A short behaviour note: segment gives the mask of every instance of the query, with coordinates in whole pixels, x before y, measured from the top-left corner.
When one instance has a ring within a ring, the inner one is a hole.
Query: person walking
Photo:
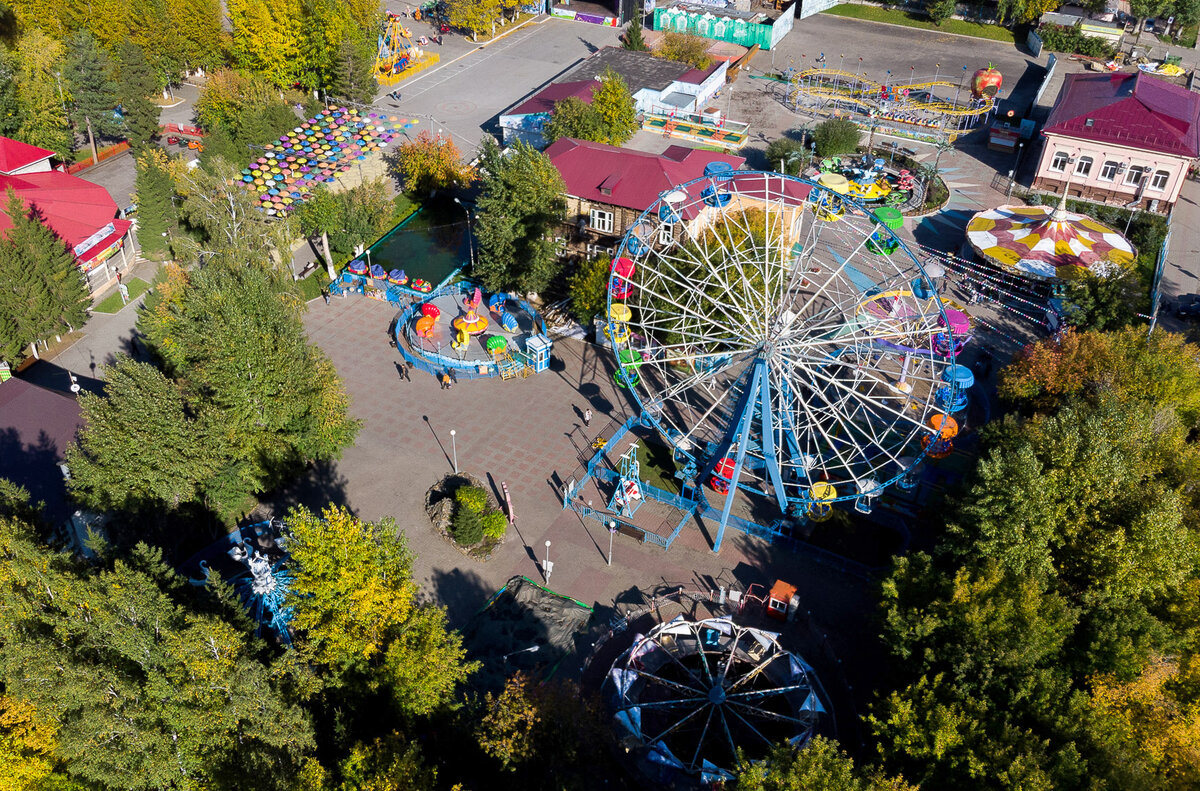
[[[443,372],[441,379],[441,389],[445,390],[451,388],[451,382],[449,374],[447,372]]]
[[[321,290],[321,295],[326,305],[330,305],[330,293],[327,289],[323,288]]]
[[[585,427],[589,427],[593,414],[591,409],[589,408],[584,410],[583,419]]]
[[[411,382],[409,367],[407,362],[402,361],[400,364],[400,372],[403,379],[408,382]]]

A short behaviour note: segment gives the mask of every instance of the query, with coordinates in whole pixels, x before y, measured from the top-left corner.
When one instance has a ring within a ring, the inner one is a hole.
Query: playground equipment
[[[513,333],[518,331],[519,327],[518,321],[514,315],[508,311],[507,307],[508,295],[504,293],[495,293],[488,300],[488,307],[490,312],[496,314],[497,323],[507,332]]]
[[[961,84],[935,76],[929,79],[912,79],[903,83],[889,71],[884,82],[876,82],[863,75],[830,68],[814,68],[797,71],[792,75],[785,102],[792,110],[818,116],[846,117],[860,127],[916,139],[949,142],[987,119],[994,111],[1000,83],[997,78],[981,78],[980,95],[973,94],[971,86],[964,92]],[[999,72],[992,70],[992,74],[999,79]]]
[[[290,623],[293,613],[287,602],[292,576],[285,566],[288,556],[283,548],[286,526],[279,519],[239,528],[201,553],[210,556],[196,563],[204,578],[189,580],[195,586],[207,585],[212,572],[208,560],[218,563],[222,578],[231,585],[244,606],[256,623],[255,635],[260,637],[264,626],[285,644],[291,645]],[[227,545],[223,558],[217,553]]]
[[[481,315],[478,310],[483,301],[481,291],[477,286],[473,292],[461,301],[465,311],[464,315],[455,318],[450,324],[461,334],[465,334],[471,336],[481,334],[487,329],[489,322],[486,315]]]
[[[421,278],[415,278],[410,282],[410,287],[415,291],[422,293],[430,293],[433,287],[430,282]]]
[[[742,758],[760,758],[775,744],[805,745],[818,729],[827,725],[823,692],[810,664],[781,647],[777,633],[737,624],[730,616],[693,621],[680,617],[656,625],[647,635],[635,637],[633,644],[614,661],[601,689],[613,713],[613,722],[621,734],[639,743],[649,763],[698,775],[702,784],[734,779],[731,771]]]
[[[949,414],[935,399],[943,371],[954,364],[955,342],[939,352],[933,338],[962,325],[947,319],[946,305],[919,261],[880,219],[856,201],[814,182],[773,173],[739,171],[720,178],[703,177],[676,187],[687,198],[671,207],[692,220],[684,233],[636,255],[624,239],[618,257],[628,256],[634,265],[609,288],[609,308],[622,303],[631,309],[628,340],[609,338],[618,363],[617,384],[625,382],[640,405],[641,421],[656,428],[684,465],[694,468],[696,485],[709,484],[726,495],[713,548],[719,550],[736,490],[776,501],[781,515],[822,515],[837,502],[874,496],[903,476],[922,454],[920,441],[935,434],[929,418]],[[660,225],[661,198],[645,210],[631,230]],[[866,244],[875,233],[897,245],[891,254],[872,254]],[[715,206],[704,199],[717,187],[730,200]],[[840,209],[837,222],[825,221],[835,200]],[[918,457],[907,466],[899,459]]]
[[[721,146],[730,151],[740,150],[748,141],[749,124],[725,120],[715,121],[699,114],[677,113],[670,115],[648,113],[643,116],[642,128],[648,131],[661,133],[664,137],[671,137],[714,146]]]
[[[381,265],[377,264],[372,264],[369,268],[370,277],[377,281],[386,281],[387,277],[387,273]]]
[[[389,13],[378,37],[374,73],[376,80],[382,85],[392,85],[438,60],[436,55],[427,55],[413,42],[411,33],[403,24],[400,15]]]
[[[1037,279],[1052,279],[1071,275],[1073,270],[1095,268],[1102,273],[1106,264],[1128,269],[1136,258],[1134,248],[1121,233],[1085,215],[1067,211],[1065,193],[1056,209],[1045,206],[1003,206],[975,214],[966,226],[967,240],[980,256],[1001,268]]]
[[[347,271],[355,275],[367,275],[369,271],[369,266],[364,259],[359,258],[351,261],[347,266]]]
[[[622,517],[632,518],[642,503],[642,484],[640,478],[640,466],[636,453],[639,445],[635,442],[631,444],[629,448],[619,461],[619,477],[616,486],[608,504],[608,509]]]
[[[402,286],[408,284],[408,278],[406,272],[400,269],[391,269],[388,274],[388,281],[390,284]]]
[[[426,303],[421,306],[421,314],[416,320],[414,328],[418,336],[424,338],[429,338],[433,336],[436,327],[436,323],[441,311],[437,306],[431,303]]]

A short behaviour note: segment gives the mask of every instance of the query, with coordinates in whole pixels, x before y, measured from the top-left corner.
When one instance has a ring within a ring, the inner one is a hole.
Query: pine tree
[[[137,234],[139,246],[147,257],[160,260],[170,249],[170,235],[176,226],[177,220],[173,182],[167,169],[166,156],[159,149],[148,149],[138,156],[135,186],[138,209],[138,221]]]
[[[635,11],[633,18],[623,38],[622,45],[626,50],[635,51],[649,51],[649,47],[646,44],[643,38],[643,32],[640,11]]]
[[[72,99],[72,120],[79,129],[86,132],[94,158],[98,158],[95,135],[116,135],[120,126],[114,116],[114,111],[119,103],[116,84],[112,77],[112,65],[106,53],[99,48],[93,36],[88,31],[81,31],[73,36],[69,43],[69,52],[64,68],[63,77],[69,88]]]
[[[14,137],[22,125],[23,110],[18,94],[14,70],[5,52],[0,51],[0,136]]]
[[[134,44],[127,42],[119,47],[118,58],[120,69],[118,88],[128,141],[134,152],[141,152],[159,133],[159,108],[149,98],[158,91],[158,83],[142,50]]]
[[[365,44],[351,37],[347,37],[339,44],[331,75],[331,95],[357,102],[369,102],[374,95],[376,84],[372,74],[373,66],[373,59]]]

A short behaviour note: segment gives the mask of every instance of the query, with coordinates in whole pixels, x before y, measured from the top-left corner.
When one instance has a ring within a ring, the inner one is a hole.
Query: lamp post
[[[608,524],[610,539],[607,561],[607,565],[611,567],[612,563],[613,541],[613,537],[617,529],[617,524],[614,520],[610,520]]]
[[[452,200],[463,209],[467,219],[468,240],[469,250],[469,260],[473,270],[474,264],[473,237],[470,212],[457,196]]]
[[[506,663],[509,657],[519,654],[528,653],[535,653],[540,650],[540,646],[535,644],[526,648],[520,649],[503,656],[503,662]]]
[[[543,567],[545,581],[548,586],[550,583],[550,579],[553,568],[553,564],[549,559],[549,552],[551,544],[550,540],[545,540],[546,554]]]
[[[457,463],[456,442],[456,430],[451,429],[450,434],[452,441],[452,449],[454,473],[458,474],[459,471]]]

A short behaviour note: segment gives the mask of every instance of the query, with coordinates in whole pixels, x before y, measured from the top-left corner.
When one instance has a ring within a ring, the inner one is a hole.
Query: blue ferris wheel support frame
[[[788,495],[780,458],[780,451],[788,452],[793,460],[801,456],[798,428],[786,411],[776,415],[768,369],[767,350],[759,353],[741,377],[739,398],[716,449],[705,458],[701,449],[683,450],[671,442],[673,451],[687,455],[700,471],[695,484],[697,512],[705,511],[703,488],[736,443],[733,465],[713,545],[713,553],[719,552],[730,517],[735,493],[742,486],[741,479],[746,463],[747,450],[756,432],[761,444],[761,453],[770,495],[785,516],[797,505],[804,514],[815,501],[806,488],[816,482],[806,474],[809,482],[797,495]],[[807,201],[814,204],[835,193],[811,180],[762,171],[738,171],[700,177],[663,192],[637,219],[623,237],[613,259],[630,256],[641,261],[649,244],[636,235],[637,229],[656,217],[662,220],[665,207],[670,207],[670,216],[678,220],[679,216],[666,200],[670,193],[706,183],[703,195],[717,202],[707,204],[721,208],[720,184],[748,176],[802,184],[812,190]],[[640,423],[653,426],[669,442],[670,432],[653,410],[648,410],[635,385],[637,376],[628,374],[621,360],[622,345],[616,333],[609,333],[609,344],[617,360],[619,376],[641,409]],[[873,498],[911,473],[927,456],[927,448],[921,447],[907,458],[911,463],[896,470],[869,490],[843,494],[821,501],[826,503]],[[897,250],[911,261],[918,279],[932,289],[933,283],[917,256],[891,229],[880,223],[874,229],[892,238],[898,245]],[[870,217],[872,212],[863,204],[847,195],[837,195],[838,200]],[[609,287],[607,295],[607,306],[620,301]],[[956,355],[952,347],[949,354],[943,355],[952,369]],[[938,302],[941,319],[946,320],[945,306]],[[779,384],[783,391],[792,391],[784,378]],[[939,408],[937,412],[949,416],[951,411]]]

